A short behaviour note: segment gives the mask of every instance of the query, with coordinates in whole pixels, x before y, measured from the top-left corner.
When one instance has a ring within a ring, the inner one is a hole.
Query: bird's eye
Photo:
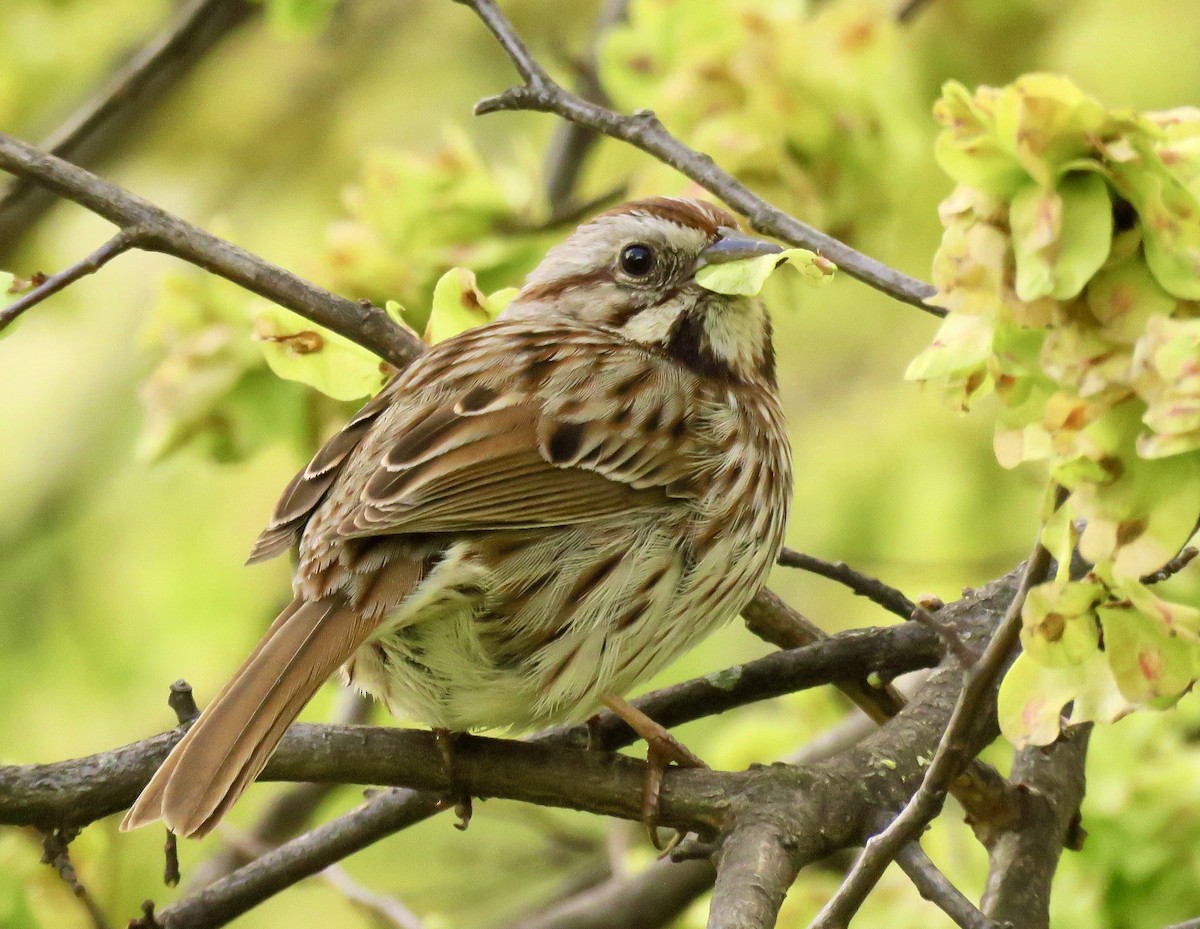
[[[652,271],[655,263],[654,252],[649,246],[640,243],[626,246],[621,253],[619,262],[621,270],[632,277],[644,277]]]

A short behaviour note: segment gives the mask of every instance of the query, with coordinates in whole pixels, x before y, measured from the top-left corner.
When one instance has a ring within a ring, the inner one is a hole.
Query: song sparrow
[[[433,346],[365,406],[290,483],[250,556],[251,564],[300,545],[293,600],[157,771],[122,824],[131,829],[161,817],[176,834],[197,837],[210,831],[262,768],[285,731],[320,685],[340,667],[351,683],[381,699],[393,712],[450,732],[489,727],[528,728],[587,717],[606,702],[643,734],[660,762],[689,759],[619,696],[737,614],[758,589],[781,547],[792,485],[788,438],[777,396],[770,322],[760,300],[710,293],[692,279],[699,266],[779,250],[738,231],[733,216],[706,202],[654,197],[612,209],[587,222],[547,254],[499,320]]]

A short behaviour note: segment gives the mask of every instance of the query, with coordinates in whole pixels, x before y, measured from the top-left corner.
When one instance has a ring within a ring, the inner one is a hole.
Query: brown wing
[[[358,502],[337,528],[341,536],[519,529],[574,524],[638,513],[692,493],[699,458],[688,412],[694,402],[688,378],[663,361],[613,337],[602,351],[575,352],[552,332],[543,340],[527,340],[514,350],[510,339],[505,357],[477,378],[455,379],[455,389],[440,392],[436,401],[394,425],[382,424],[371,444],[377,458],[363,485]]]
[[[338,476],[342,465],[368,434],[371,427],[390,403],[397,385],[398,377],[361,408],[345,427],[329,439],[308,464],[289,483],[277,504],[270,522],[257,539],[246,563],[253,564],[269,559],[285,551],[297,543],[311,514],[323,499]]]

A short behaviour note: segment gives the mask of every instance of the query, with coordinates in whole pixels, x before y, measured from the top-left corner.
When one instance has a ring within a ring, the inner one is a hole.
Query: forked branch
[[[669,132],[651,111],[642,110],[626,115],[585,100],[558,84],[534,57],[494,0],[455,0],[473,10],[495,36],[524,83],[479,102],[474,110],[478,115],[504,110],[531,110],[552,113],[607,136],[631,144],[687,176],[745,216],[755,230],[824,255],[851,276],[888,295],[939,317],[946,312],[925,302],[934,292],[934,288],[854,249],[771,205],[721,168],[708,156],[689,148]]]
[[[377,308],[341,297],[177,217],[147,201],[80,168],[0,132],[0,169],[33,181],[103,217],[128,234],[132,241],[125,241],[119,234],[110,243],[171,255],[212,272],[357,342],[397,367],[404,367],[425,348],[418,338]],[[70,270],[49,280],[55,280],[69,274]]]

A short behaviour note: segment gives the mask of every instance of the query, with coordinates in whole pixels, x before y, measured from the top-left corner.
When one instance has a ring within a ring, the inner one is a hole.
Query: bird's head
[[[733,215],[712,204],[696,200],[658,197],[631,202],[606,211],[578,227],[565,241],[551,249],[526,280],[526,284],[503,315],[507,318],[535,317],[564,318],[613,329],[629,340],[643,344],[704,375],[743,382],[774,382],[774,359],[769,316],[758,298],[717,294],[696,283],[695,273],[706,265],[779,252],[781,247],[741,232]]]

